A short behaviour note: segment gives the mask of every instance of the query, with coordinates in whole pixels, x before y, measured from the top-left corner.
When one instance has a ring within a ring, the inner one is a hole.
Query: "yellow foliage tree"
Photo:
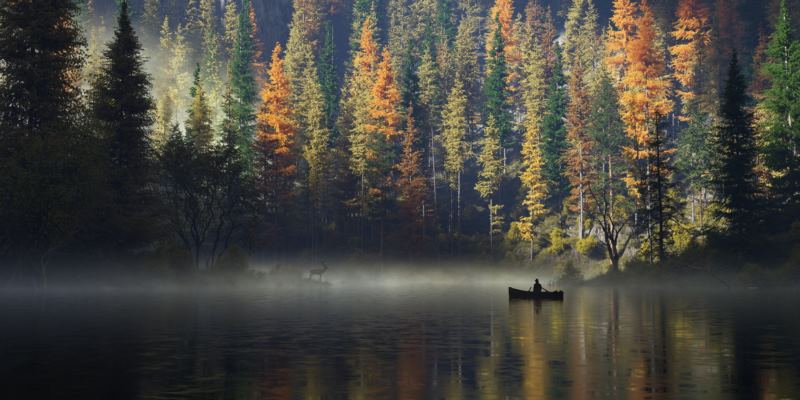
[[[681,0],[676,11],[676,21],[671,35],[675,42],[669,49],[672,56],[671,64],[674,78],[678,82],[679,86],[676,91],[677,96],[681,99],[682,107],[681,119],[686,121],[688,112],[687,108],[696,96],[695,89],[695,83],[697,71],[701,64],[705,49],[709,44],[711,39],[709,10],[697,0]]]

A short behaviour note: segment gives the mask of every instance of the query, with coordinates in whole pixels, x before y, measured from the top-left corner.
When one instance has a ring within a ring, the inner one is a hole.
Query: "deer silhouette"
[[[321,262],[322,266],[321,268],[317,268],[309,270],[309,280],[313,279],[314,276],[318,276],[320,282],[322,279],[323,274],[330,268],[323,262]]]

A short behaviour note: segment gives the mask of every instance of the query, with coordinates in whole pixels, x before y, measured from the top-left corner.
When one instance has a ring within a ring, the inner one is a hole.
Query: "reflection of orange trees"
[[[549,371],[547,349],[544,345],[547,341],[543,335],[547,330],[545,324],[548,322],[539,320],[543,314],[536,314],[535,308],[540,306],[533,302],[517,302],[510,303],[509,316],[509,332],[512,339],[512,347],[523,359],[522,372],[522,390],[521,397],[527,399],[544,399],[549,387],[548,377]]]
[[[401,343],[400,345],[396,368],[396,398],[400,400],[412,400],[425,398],[426,380],[426,358],[424,338],[416,332],[410,334],[411,338],[406,339],[407,343]]]

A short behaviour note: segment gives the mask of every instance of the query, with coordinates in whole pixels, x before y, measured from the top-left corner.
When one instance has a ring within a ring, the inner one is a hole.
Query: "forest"
[[[0,2],[0,273],[14,280],[46,281],[50,269],[65,271],[90,262],[130,269],[153,264],[180,276],[203,271],[240,271],[258,259],[342,257],[351,260],[481,260],[529,267],[548,266],[570,277],[658,269],[728,271],[755,282],[800,280],[800,37],[795,29],[800,11],[797,0],[612,0],[574,0],[545,4],[535,0],[293,0],[286,27],[269,18],[271,0],[121,0],[95,5],[98,0],[8,0]]]

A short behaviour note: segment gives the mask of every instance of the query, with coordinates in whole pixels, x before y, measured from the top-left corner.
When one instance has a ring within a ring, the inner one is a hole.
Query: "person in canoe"
[[[535,293],[539,294],[537,293],[547,292],[547,290],[544,290],[541,284],[539,282],[537,277],[532,287],[532,292]]]

